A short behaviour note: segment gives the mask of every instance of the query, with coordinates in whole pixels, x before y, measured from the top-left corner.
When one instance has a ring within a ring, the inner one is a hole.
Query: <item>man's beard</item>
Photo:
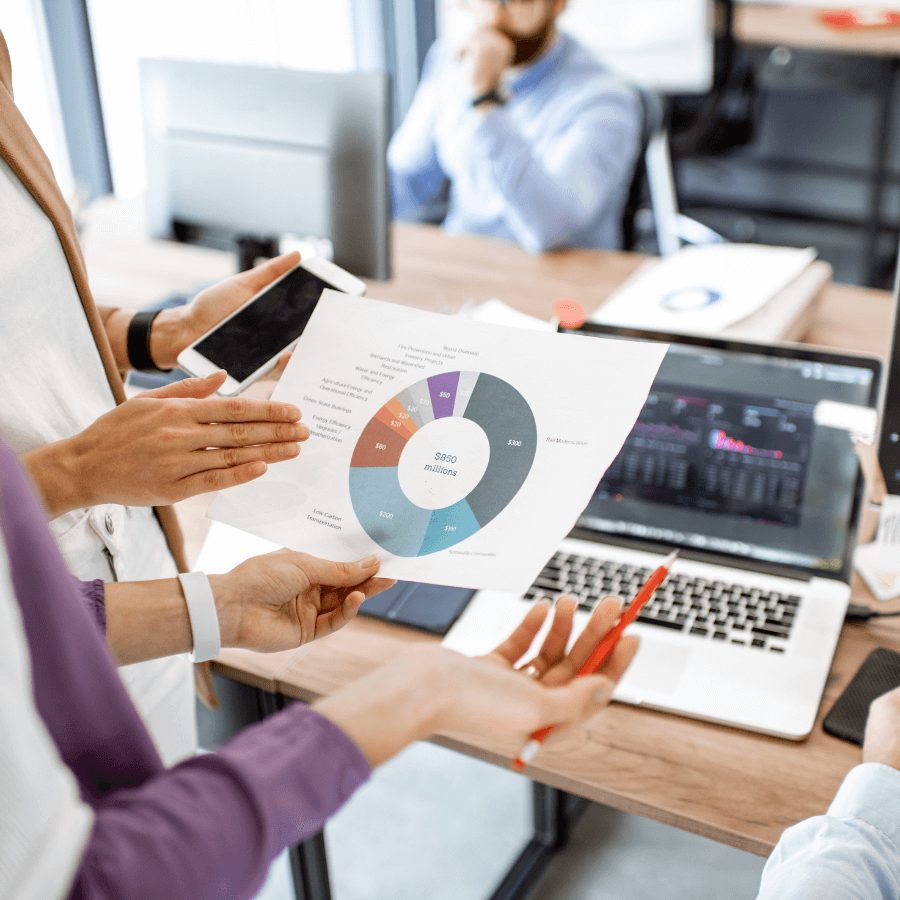
[[[530,63],[544,50],[549,39],[552,26],[552,22],[548,21],[545,25],[537,34],[526,37],[507,35],[515,43],[515,51],[512,66],[520,66]]]

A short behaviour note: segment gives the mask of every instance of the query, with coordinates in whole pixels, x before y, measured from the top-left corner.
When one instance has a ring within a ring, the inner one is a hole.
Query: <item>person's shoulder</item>
[[[457,52],[450,42],[442,38],[437,38],[426,53],[422,68],[422,79],[438,76],[451,65]]]
[[[565,41],[562,64],[558,69],[559,75],[557,94],[566,98],[566,107],[584,112],[596,110],[599,114],[613,106],[623,117],[640,119],[641,104],[637,90],[615,74],[590,50],[571,35],[563,34],[560,39]]]
[[[635,89],[616,75],[598,58],[596,54],[571,34],[561,33],[560,40],[564,42],[563,53],[563,70],[567,79],[580,84],[585,92],[597,95],[619,95],[625,97],[635,97]]]

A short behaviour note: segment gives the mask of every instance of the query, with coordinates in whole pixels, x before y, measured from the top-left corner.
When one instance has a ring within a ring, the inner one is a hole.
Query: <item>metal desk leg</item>
[[[320,832],[288,850],[295,893],[297,900],[331,900],[331,896],[324,831]]]
[[[321,831],[303,842],[288,849],[291,872],[296,900],[331,900],[331,894],[324,831]],[[276,695],[260,690],[256,690],[260,720],[283,709],[288,704],[282,695]]]
[[[536,887],[547,866],[557,851],[565,847],[568,842],[571,828],[587,807],[589,801],[548,786],[532,782],[534,834],[491,896],[491,900],[525,900]]]

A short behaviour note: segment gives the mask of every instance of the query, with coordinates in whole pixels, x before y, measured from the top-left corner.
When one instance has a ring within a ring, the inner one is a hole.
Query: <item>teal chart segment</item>
[[[363,429],[353,451],[349,476],[350,497],[357,519],[370,538],[389,553],[405,557],[425,556],[447,549],[474,535],[504,510],[523,485],[533,465],[537,446],[537,428],[532,410],[520,392],[508,382],[491,374],[468,371],[449,371],[422,380],[399,392],[380,408]]]

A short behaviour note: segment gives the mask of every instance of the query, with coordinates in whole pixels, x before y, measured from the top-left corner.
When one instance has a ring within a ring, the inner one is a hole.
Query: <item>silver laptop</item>
[[[579,598],[576,633],[600,598],[610,593],[628,600],[665,554],[676,547],[682,551],[671,575],[632,627],[642,640],[637,657],[615,692],[617,700],[792,739],[801,739],[811,732],[849,600],[851,565],[863,488],[848,424],[859,407],[876,407],[881,369],[877,359],[791,346],[769,346],[587,325],[580,333],[671,343],[640,419],[574,529],[525,596],[480,591],[445,638],[445,645],[469,654],[486,653],[510,631],[536,599],[571,593]]]

